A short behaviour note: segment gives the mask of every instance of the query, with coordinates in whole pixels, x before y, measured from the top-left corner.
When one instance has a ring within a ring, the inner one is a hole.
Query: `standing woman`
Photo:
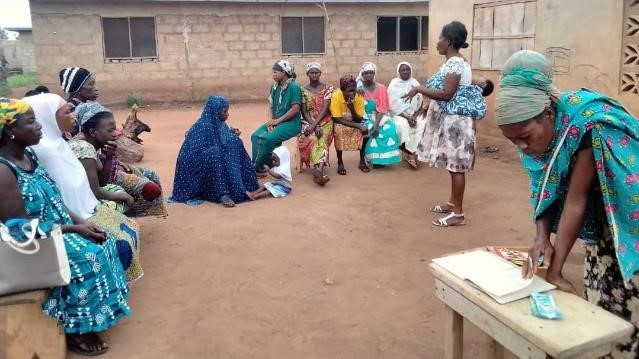
[[[268,99],[270,104],[270,119],[256,130],[251,136],[252,146],[252,159],[256,172],[262,176],[265,172],[265,166],[272,167],[272,153],[275,148],[281,146],[283,142],[300,134],[301,130],[301,119],[302,91],[300,87],[295,81],[296,75],[293,67],[287,60],[280,60],[272,66],[274,84],[271,86]]]
[[[524,49],[511,56],[504,66],[495,108],[495,118],[504,135],[522,151],[522,163],[530,179],[531,201],[537,233],[530,254],[534,268],[524,268],[524,275],[531,276],[537,269],[539,255],[550,261],[546,279],[562,290],[576,293],[574,286],[563,277],[562,269],[566,259],[577,238],[581,238],[585,246],[584,281],[584,295],[587,300],[633,323],[636,328],[631,341],[618,345],[613,353],[614,358],[639,358],[639,279],[636,274],[639,269],[639,177],[639,122],[617,101],[601,94],[585,89],[561,94],[552,84],[552,65],[542,54]],[[554,246],[550,241],[551,233],[555,233]]]
[[[365,104],[366,119],[365,124],[369,132],[370,137],[366,144],[365,152],[367,160],[375,167],[381,167],[400,162],[401,160],[397,135],[394,123],[388,115],[389,107],[388,93],[385,86],[375,81],[376,67],[373,63],[367,62],[361,67],[358,79],[358,86],[363,93]]]
[[[329,148],[333,140],[333,124],[329,109],[331,96],[333,92],[333,87],[320,81],[321,73],[321,65],[316,62],[312,62],[306,65],[306,72],[310,83],[303,88],[304,101],[304,105],[302,113],[303,119],[303,128],[302,133],[299,138],[299,148],[302,164],[314,167],[314,182],[322,187],[329,181],[329,177],[325,173],[325,167],[328,163],[329,157]]]
[[[426,122],[422,112],[422,95],[418,94],[409,101],[405,101],[402,97],[405,95],[414,87],[420,86],[420,84],[413,76],[412,66],[407,62],[400,62],[397,67],[397,77],[391,81],[388,87],[389,107],[389,113],[396,127],[400,147],[405,153],[405,160],[412,168],[417,169],[418,167],[416,151],[423,135]]]
[[[439,54],[446,56],[446,61],[435,75],[429,81],[429,87],[419,86],[414,88],[403,98],[410,100],[419,93],[432,100],[427,111],[425,131],[417,151],[419,160],[428,163],[432,166],[445,168],[449,171],[451,178],[451,191],[448,203],[432,207],[431,212],[448,214],[434,221],[433,225],[444,227],[463,225],[465,220],[465,215],[463,211],[463,202],[465,187],[465,174],[473,169],[475,158],[475,126],[473,117],[446,112],[437,101],[450,101],[454,97],[460,86],[470,86],[472,79],[471,66],[460,53],[459,49],[469,47],[466,42],[467,30],[462,22],[454,21],[443,27],[436,46]]]

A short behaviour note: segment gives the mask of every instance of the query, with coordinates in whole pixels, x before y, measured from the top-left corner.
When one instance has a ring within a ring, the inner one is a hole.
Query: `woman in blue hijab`
[[[259,186],[255,170],[239,136],[239,130],[231,128],[227,125],[229,103],[223,96],[209,96],[200,119],[194,124],[188,132],[177,159],[173,191],[171,200],[175,202],[196,203],[203,200],[221,203],[226,207],[234,207],[235,203],[247,201],[246,191],[255,191]]]

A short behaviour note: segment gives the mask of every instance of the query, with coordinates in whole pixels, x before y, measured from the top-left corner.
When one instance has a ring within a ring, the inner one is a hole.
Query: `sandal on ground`
[[[413,169],[418,169],[418,164],[416,160],[407,155],[404,155],[404,161]]]
[[[364,163],[360,163],[360,165],[358,167],[361,171],[365,173],[368,173],[372,170]]]
[[[437,219],[437,220],[432,222],[433,225],[440,227],[442,227],[461,226],[465,224],[464,214],[463,213],[457,214],[454,212],[449,212],[451,213],[442,218]],[[461,222],[457,223],[449,223],[447,222],[454,218],[456,219],[461,218]]]
[[[109,348],[98,336],[94,334],[94,338],[91,340],[89,335],[85,335],[80,338],[76,336],[72,335],[67,335],[66,338],[67,346],[68,350],[77,354],[85,356],[96,356],[101,355],[107,352]],[[98,341],[103,348],[100,350],[88,350],[83,348],[83,346],[91,347],[92,345],[97,346]]]
[[[431,212],[444,214],[451,213],[452,209],[454,206],[454,204],[447,202],[446,204],[442,205],[437,205],[431,208],[430,210]]]
[[[373,168],[375,169],[379,169],[387,167],[385,165],[375,164],[373,164]]]
[[[225,195],[221,197],[221,203],[224,207],[228,208],[232,208],[235,206],[235,202],[232,200],[230,196],[226,195]]]
[[[347,173],[347,172],[344,166],[342,165],[338,165],[337,172],[340,176],[341,175],[345,176]]]

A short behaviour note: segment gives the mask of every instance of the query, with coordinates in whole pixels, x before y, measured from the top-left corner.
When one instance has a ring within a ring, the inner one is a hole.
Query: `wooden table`
[[[530,313],[529,298],[503,305],[499,304],[487,295],[434,263],[430,263],[430,268],[435,278],[435,296],[446,305],[444,352],[446,359],[463,359],[463,320],[468,320],[494,339],[494,358],[503,358],[505,348],[520,358],[542,359],[553,358],[568,358],[581,359],[596,358],[610,353],[614,344],[629,338],[634,329],[632,324],[574,295],[554,290],[550,292],[553,296],[558,307],[564,314],[563,320],[548,320],[537,318]]]

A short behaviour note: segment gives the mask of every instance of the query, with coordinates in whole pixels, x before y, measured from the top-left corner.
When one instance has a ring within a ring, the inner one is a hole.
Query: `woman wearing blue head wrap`
[[[237,203],[247,201],[246,191],[256,191],[259,186],[256,174],[250,158],[239,136],[239,130],[231,128],[227,125],[229,103],[223,96],[209,96],[200,119],[191,127],[187,134],[177,159],[172,200],[176,202],[187,202],[203,200],[221,203],[226,207],[232,207]]]

